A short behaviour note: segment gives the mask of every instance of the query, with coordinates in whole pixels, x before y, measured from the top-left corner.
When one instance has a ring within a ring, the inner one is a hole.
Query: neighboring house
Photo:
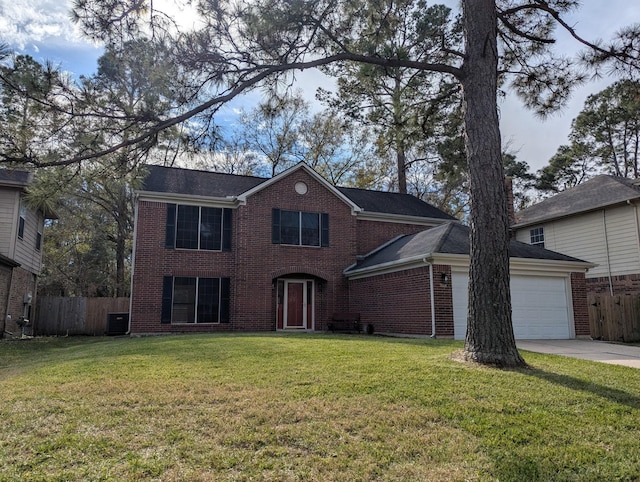
[[[401,334],[452,336],[456,339],[465,339],[468,305],[469,228],[457,223],[450,223],[423,232],[397,238],[360,260],[344,272],[349,280],[351,310],[361,311],[362,320],[374,324],[376,331]],[[510,247],[510,273],[512,310],[514,333],[517,339],[558,339],[589,335],[584,272],[593,265],[575,258],[511,240]]]
[[[640,181],[608,175],[600,175],[575,187],[564,191],[516,214],[516,222],[512,226],[517,240],[590,261],[596,265],[586,273],[587,293],[628,294],[640,294],[640,218],[638,206],[640,202]]]
[[[326,331],[334,312],[360,312],[362,326],[373,325],[376,332],[429,335],[450,336],[461,337],[466,319],[466,268],[468,261],[468,231],[449,215],[409,195],[332,186],[303,162],[270,179],[151,166],[137,199],[130,321],[131,334],[232,331]],[[574,308],[574,301],[584,297],[584,271],[590,264],[540,248],[520,247],[513,264],[514,274],[526,273],[546,288],[524,286],[528,299],[545,300],[551,290],[560,298],[553,306],[554,314],[546,320],[563,327],[553,335],[565,337],[587,334],[585,302]],[[554,331],[547,326],[542,326],[546,333]]]
[[[333,312],[347,312],[349,305],[348,285],[342,271],[355,261],[357,254],[364,254],[397,235],[414,233],[455,219],[451,216],[411,195],[334,187],[304,163],[300,163],[271,179],[151,166],[137,199],[130,321],[130,333],[152,333],[212,331],[325,330]]]
[[[0,336],[7,335],[20,336],[22,332],[22,320],[31,320],[37,286],[37,281],[42,265],[42,236],[45,219],[52,216],[41,211],[34,211],[28,208],[24,200],[26,190],[33,180],[33,175],[25,171],[0,169]]]

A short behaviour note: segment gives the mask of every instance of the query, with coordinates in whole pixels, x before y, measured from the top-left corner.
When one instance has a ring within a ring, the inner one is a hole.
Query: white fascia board
[[[236,197],[223,197],[225,198],[215,197],[172,193],[143,191],[136,191],[138,201],[146,201],[164,203],[171,203],[189,205],[194,205],[210,207],[218,207],[237,208],[239,204]]]
[[[352,214],[355,214],[363,210],[313,169],[303,162],[299,163],[245,192],[237,196],[238,201],[242,204],[246,204],[247,198],[279,181],[293,173],[301,169],[308,173],[312,177],[320,183],[351,208]]]
[[[512,257],[510,260],[510,274],[517,274],[563,276],[570,272],[583,272],[596,265],[586,262],[554,260],[549,260],[530,258],[518,258]],[[469,255],[435,254],[433,258],[433,264],[439,264],[450,265],[453,271],[460,272],[468,272],[469,266]]]
[[[370,277],[404,270],[417,268],[429,265],[431,255],[427,254],[379,264],[374,266],[353,270],[346,272],[351,268],[347,268],[343,273],[348,279],[358,279]]]
[[[588,262],[576,261],[549,260],[525,258],[510,258],[510,272],[514,274],[559,275],[565,275],[569,272],[585,272],[589,269],[597,265]]]
[[[433,254],[433,264],[446,265],[451,266],[452,270],[464,270],[468,271],[470,262],[469,256],[465,254],[456,254],[438,253]]]
[[[434,227],[443,224],[453,222],[460,222],[456,220],[436,218],[429,218],[417,216],[370,212],[360,211],[362,212],[357,213],[357,219],[360,220],[380,221],[393,223],[422,225]]]

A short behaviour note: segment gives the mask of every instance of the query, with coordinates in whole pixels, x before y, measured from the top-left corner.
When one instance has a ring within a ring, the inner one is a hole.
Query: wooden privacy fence
[[[110,298],[59,297],[40,296],[37,301],[36,318],[34,326],[34,334],[46,336],[56,335],[60,336],[71,335],[81,335],[102,336],[107,332],[108,314],[113,313],[125,313],[129,311],[129,297]]]
[[[589,295],[588,299],[590,330],[591,337],[598,340],[630,342],[640,341],[640,295]]]

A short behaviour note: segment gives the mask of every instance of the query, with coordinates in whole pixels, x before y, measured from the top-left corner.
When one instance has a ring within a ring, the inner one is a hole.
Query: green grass
[[[261,334],[184,336],[146,338],[42,339],[0,342],[0,481],[139,480],[184,481],[272,480],[277,481],[401,481],[475,480],[526,481],[585,481],[640,480],[640,370],[524,352],[531,369],[513,371],[484,368],[456,362],[450,355],[461,348],[460,342],[355,336]]]

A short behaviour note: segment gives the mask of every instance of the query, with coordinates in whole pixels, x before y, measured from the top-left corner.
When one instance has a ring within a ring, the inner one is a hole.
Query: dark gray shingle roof
[[[514,227],[518,227],[535,224],[558,218],[599,209],[605,206],[613,205],[640,198],[640,187],[635,184],[636,180],[608,175],[599,175],[579,185],[559,193],[517,213]]]
[[[469,234],[469,228],[459,223],[451,222],[411,235],[401,237],[369,255],[348,270],[347,272],[376,266],[381,264],[398,262],[412,258],[437,254],[452,254],[469,255],[470,251]],[[563,261],[582,262],[582,260],[539,247],[512,240],[510,243],[509,254],[511,258],[522,258]]]
[[[339,187],[338,190],[366,212],[371,212],[412,216],[441,219],[454,220],[454,217],[431,205],[411,195],[392,192],[387,192],[350,188]]]
[[[187,169],[166,167],[150,165],[142,187],[142,191],[176,194],[185,194],[210,197],[220,197],[237,196],[266,181],[267,180],[263,178]]]
[[[29,185],[32,179],[32,173],[25,171],[9,169],[0,168],[0,184],[22,186],[20,187],[25,187]]]
[[[11,268],[20,266],[20,263],[16,261],[1,254],[0,255],[0,265],[4,265],[9,267]]]
[[[240,195],[270,179],[264,178],[176,168],[171,168],[150,165],[143,183],[141,191],[176,194],[182,194],[222,198]],[[366,212],[413,216],[449,220],[455,220],[452,216],[429,204],[422,201],[411,195],[351,188],[337,188],[341,193]]]

